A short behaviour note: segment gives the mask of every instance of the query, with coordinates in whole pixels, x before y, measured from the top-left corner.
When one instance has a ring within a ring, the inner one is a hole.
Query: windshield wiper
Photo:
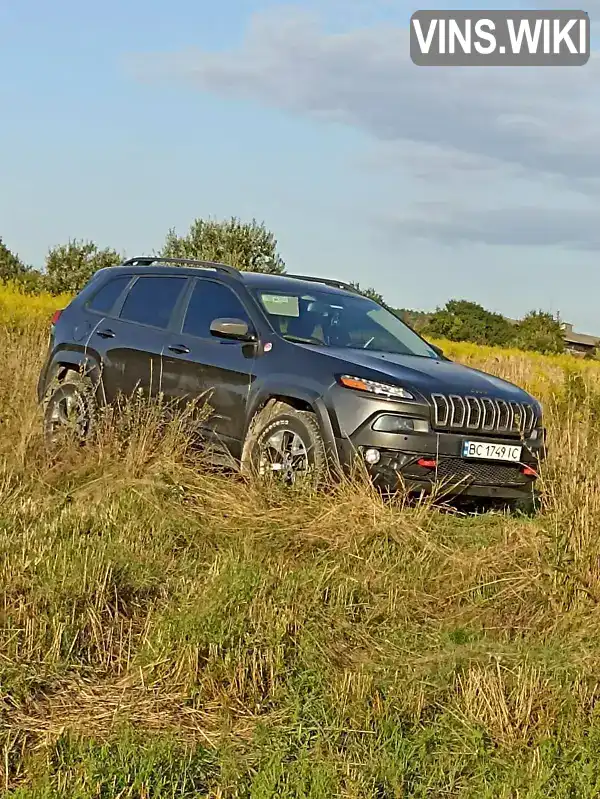
[[[430,358],[435,356],[424,355],[416,353],[410,352],[401,352],[393,350],[389,350],[377,348],[369,348],[365,349],[364,347],[346,347],[346,349],[350,349],[360,351],[367,353],[382,354],[387,354],[400,356]]]
[[[286,334],[282,337],[289,341],[295,342],[315,345],[320,346],[326,346],[323,342],[318,339],[314,338],[305,338]]]

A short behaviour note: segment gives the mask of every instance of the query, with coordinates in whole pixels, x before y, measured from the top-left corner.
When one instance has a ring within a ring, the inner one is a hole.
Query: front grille
[[[519,436],[528,436],[532,431],[536,422],[536,412],[531,404],[484,397],[452,395],[433,394],[433,425],[435,429],[456,432],[479,432],[486,435]]]
[[[436,476],[438,481],[445,483],[460,483],[466,485],[473,483],[479,485],[502,486],[522,486],[532,481],[520,471],[520,466],[516,464],[500,464],[487,462],[475,463],[468,462],[458,458],[444,458],[439,460]]]

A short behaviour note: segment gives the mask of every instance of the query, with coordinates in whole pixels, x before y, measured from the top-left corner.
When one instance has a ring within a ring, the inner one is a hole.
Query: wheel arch
[[[322,397],[315,389],[301,386],[270,385],[266,386],[255,392],[249,405],[244,434],[244,441],[250,431],[253,420],[270,402],[279,401],[287,404],[296,410],[310,412],[315,415],[324,444],[329,462],[336,468],[341,468],[340,455],[338,451],[334,427],[328,408]]]
[[[106,404],[106,397],[102,377],[102,368],[100,362],[89,353],[65,350],[60,350],[54,356],[47,369],[44,381],[39,390],[40,400],[42,400],[48,388],[53,380],[60,382],[65,378],[69,371],[77,372],[90,378],[94,386],[96,397],[101,404]]]

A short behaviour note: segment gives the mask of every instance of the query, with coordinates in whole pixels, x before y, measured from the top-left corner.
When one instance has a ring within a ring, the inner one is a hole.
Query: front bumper
[[[367,467],[375,484],[393,490],[405,486],[409,491],[430,492],[434,489],[442,495],[459,495],[513,499],[531,496],[537,475],[525,473],[528,467],[536,473],[545,451],[545,432],[539,427],[524,442],[512,436],[487,435],[481,431],[468,433],[464,431],[444,432],[432,428],[431,406],[426,402],[399,401],[367,396],[360,392],[336,386],[331,389],[327,400],[330,416],[334,421],[334,434],[341,462],[344,467],[349,468],[357,456],[369,449],[378,449],[380,460],[374,465]],[[462,457],[463,445],[466,440],[522,446],[521,464],[495,460],[466,459]],[[413,430],[405,432],[384,432],[374,426],[379,417],[388,414],[407,417],[416,421]],[[436,462],[434,466],[419,465],[419,459]]]
[[[347,464],[355,454],[364,454],[368,448],[378,450],[380,458],[376,464],[366,466],[375,485],[385,490],[396,490],[402,487],[410,493],[435,493],[442,497],[447,496],[484,497],[502,499],[517,499],[530,496],[533,492],[539,466],[543,456],[543,437],[537,442],[521,442],[508,438],[504,439],[435,432],[425,434],[393,435],[395,447],[390,446],[390,434],[377,435],[370,431],[371,435],[358,435],[354,441],[338,441],[338,448],[344,452],[343,459]],[[467,459],[462,457],[463,441],[474,439],[497,444],[522,445],[522,462],[516,463],[494,460]]]

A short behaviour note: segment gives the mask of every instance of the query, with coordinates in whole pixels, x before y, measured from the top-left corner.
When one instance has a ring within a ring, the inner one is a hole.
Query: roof
[[[569,331],[565,331],[563,336],[566,343],[580,344],[594,347],[600,345],[600,337],[584,334],[577,333]]]
[[[333,279],[329,284],[328,279],[311,276],[280,275],[238,270],[226,264],[197,261],[190,259],[167,259],[163,260],[158,257],[153,263],[149,256],[144,264],[144,257],[133,258],[119,265],[102,268],[95,273],[94,278],[110,271],[111,274],[120,273],[134,274],[147,273],[150,268],[155,274],[204,275],[214,273],[223,275],[235,281],[240,281],[249,287],[265,288],[275,291],[290,291],[304,293],[311,287],[325,293],[338,294],[351,294],[355,296],[359,293],[349,285]]]
[[[277,275],[255,272],[240,272],[244,283],[250,287],[256,287],[256,288],[306,293],[311,287],[325,293],[338,294],[344,294],[353,293],[341,287],[335,286],[322,282],[322,279],[315,277],[313,282],[310,276],[299,278],[292,275]]]

